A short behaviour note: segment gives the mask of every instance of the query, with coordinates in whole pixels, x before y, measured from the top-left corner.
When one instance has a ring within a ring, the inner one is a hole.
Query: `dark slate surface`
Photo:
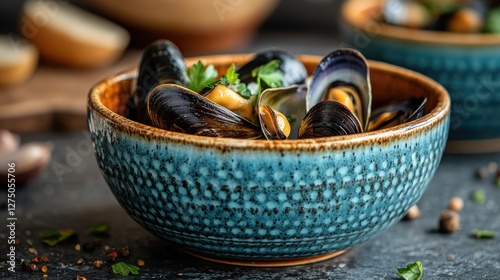
[[[47,169],[39,178],[25,186],[19,186],[16,193],[16,215],[18,222],[15,234],[20,243],[16,248],[17,265],[15,273],[8,272],[6,263],[0,271],[0,279],[42,279],[42,272],[23,272],[19,264],[21,259],[31,259],[34,255],[28,251],[30,240],[40,256],[47,256],[51,261],[47,264],[49,279],[71,279],[76,275],[82,275],[90,279],[117,279],[122,277],[113,274],[106,263],[99,270],[91,266],[95,259],[105,260],[104,246],[119,247],[128,244],[131,253],[126,262],[134,263],[141,258],[147,263],[133,279],[337,279],[399,279],[395,269],[419,260],[423,263],[425,279],[496,279],[500,273],[500,236],[490,240],[476,240],[470,234],[475,229],[486,229],[500,231],[500,190],[493,182],[492,178],[480,181],[474,178],[474,170],[493,161],[500,163],[500,154],[490,154],[467,156],[445,155],[434,179],[418,204],[423,214],[419,219],[411,221],[401,221],[374,239],[334,259],[307,265],[279,268],[248,268],[217,264],[197,259],[176,250],[147,232],[127,216],[115,199],[100,174],[94,156],[90,151],[91,145],[84,130],[76,133],[35,135],[24,137],[24,141],[49,141],[53,143],[53,158]],[[457,232],[447,235],[436,232],[439,213],[447,207],[448,201],[453,196],[463,197],[466,205],[461,213],[462,225]],[[111,227],[110,237],[100,237],[102,244],[92,252],[78,252],[73,249],[76,243],[84,243],[97,239],[86,232],[88,228],[99,222],[109,223]],[[72,228],[79,233],[78,237],[55,247],[47,247],[37,235],[44,229],[57,229]],[[2,225],[0,233],[0,260],[5,261],[8,247],[6,227]],[[479,187],[486,192],[486,203],[476,204],[471,199],[471,193]],[[2,188],[0,219],[7,225],[6,194]],[[87,263],[79,266],[75,262],[82,257]]]

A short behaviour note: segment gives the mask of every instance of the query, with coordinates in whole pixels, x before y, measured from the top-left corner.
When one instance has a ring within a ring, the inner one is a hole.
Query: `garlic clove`
[[[9,170],[15,170],[12,174],[16,177],[10,177],[15,179],[16,184],[23,184],[37,177],[45,168],[48,164],[51,156],[52,147],[49,143],[33,142],[23,145],[18,149],[5,154],[0,154],[0,166],[4,166],[5,168],[0,169],[0,177],[3,178],[7,177],[8,168],[9,164],[15,163],[15,167]]]
[[[18,149],[20,144],[20,140],[18,136],[5,129],[1,129],[0,132],[0,155],[11,152]]]

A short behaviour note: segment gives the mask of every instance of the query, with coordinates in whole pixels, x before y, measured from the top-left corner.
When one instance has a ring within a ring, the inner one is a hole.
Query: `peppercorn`
[[[103,262],[100,260],[95,260],[93,264],[94,268],[100,268],[102,266]]]
[[[124,246],[120,248],[119,251],[120,255],[124,257],[128,257],[130,255],[130,251],[128,246]]]
[[[404,218],[408,220],[412,220],[418,218],[420,215],[420,211],[417,205],[413,205],[407,212]]]
[[[85,242],[87,243],[83,243],[82,246],[81,246],[84,252],[93,252],[96,248],[96,243],[94,242]]]
[[[439,223],[439,228],[441,232],[446,233],[450,233],[454,232],[459,228],[460,224],[460,217],[458,213],[452,210],[446,210],[441,213]]]
[[[482,180],[486,178],[488,174],[488,169],[484,167],[481,167],[477,169],[475,175],[477,179]]]
[[[23,261],[22,264],[22,268],[23,270],[33,272],[38,270],[38,266],[34,263],[28,263],[27,261]]]
[[[454,211],[456,212],[460,212],[463,208],[464,203],[462,199],[459,197],[454,197],[450,199],[449,205],[449,209]]]

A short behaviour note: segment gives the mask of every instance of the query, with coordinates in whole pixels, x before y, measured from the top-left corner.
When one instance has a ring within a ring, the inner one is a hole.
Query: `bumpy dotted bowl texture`
[[[449,32],[437,32],[418,30],[380,24],[382,0],[365,1],[361,0],[348,0],[343,8],[343,17],[347,23],[346,38],[352,46],[363,52],[368,58],[385,62],[416,71],[432,78],[444,86],[449,92],[452,100],[448,151],[468,153],[496,151],[500,151],[500,83],[500,36],[483,34],[456,34]]]
[[[219,258],[253,260],[270,260],[300,258],[323,255],[355,246],[375,236],[400,219],[411,206],[416,203],[427,187],[440,161],[446,141],[449,123],[449,98],[444,88],[429,79],[410,71],[380,63],[370,62],[371,74],[375,106],[396,98],[425,95],[428,99],[425,116],[419,120],[389,129],[355,135],[317,139],[280,141],[223,139],[194,136],[170,132],[133,122],[121,116],[137,74],[136,70],[127,71],[102,81],[90,91],[88,103],[88,119],[98,163],[105,179],[119,202],[135,221],[159,237],[183,249],[200,254]],[[235,55],[204,57],[200,58],[206,63],[215,63],[221,72],[233,62],[240,64],[249,57]],[[321,57],[303,56],[301,58],[311,73]],[[199,59],[195,58],[187,61],[189,65]]]

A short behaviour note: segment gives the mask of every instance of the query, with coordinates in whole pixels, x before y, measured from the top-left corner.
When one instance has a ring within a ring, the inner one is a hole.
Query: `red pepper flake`
[[[117,257],[118,257],[119,254],[117,250],[113,248],[113,249],[108,250],[104,253],[106,253],[106,257],[109,262],[115,262]]]

